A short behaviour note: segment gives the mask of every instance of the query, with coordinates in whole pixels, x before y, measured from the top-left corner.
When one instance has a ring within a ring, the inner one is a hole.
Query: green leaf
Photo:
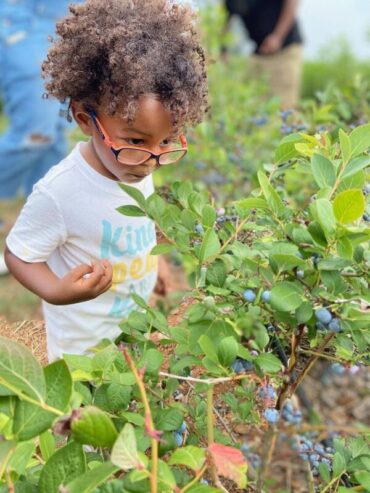
[[[278,216],[282,216],[285,211],[285,207],[281,199],[268,180],[266,175],[262,171],[258,171],[257,176],[258,174],[258,179],[262,190],[266,200],[271,210]]]
[[[205,451],[195,446],[190,445],[185,447],[179,448],[173,452],[168,462],[169,465],[182,465],[188,467],[197,473],[203,466],[205,462],[206,456]]]
[[[12,455],[8,463],[8,468],[15,471],[19,476],[24,474],[33,454],[35,453],[35,445],[32,441],[30,442],[26,442],[18,443],[15,450]]]
[[[138,207],[134,205],[126,205],[115,208],[118,212],[126,216],[137,217],[141,217],[146,215],[144,211]]]
[[[210,359],[214,364],[218,365],[219,363],[218,357],[217,353],[216,348],[211,339],[206,335],[202,335],[199,339],[199,341],[198,342],[202,350],[209,360]]]
[[[213,229],[209,229],[205,234],[199,251],[199,258],[200,262],[203,263],[207,260],[218,255],[220,251],[221,247],[220,242],[216,233]]]
[[[352,150],[351,155],[356,156],[362,153],[370,147],[370,123],[365,125],[359,126],[352,131],[349,137],[350,139]]]
[[[295,255],[283,254],[270,254],[270,261],[271,265],[274,269],[274,265],[276,265],[276,271],[284,272],[292,269],[296,267],[304,267],[306,263]]]
[[[203,207],[202,212],[202,222],[203,226],[207,227],[211,227],[213,226],[217,216],[216,213],[215,209],[211,206],[207,204]]]
[[[360,170],[364,169],[370,165],[370,156],[360,156],[353,159],[348,163],[343,172],[341,176],[341,180],[346,179],[355,174]]]
[[[367,492],[370,492],[370,472],[366,471],[360,471],[355,473],[355,476],[358,482],[364,487]]]
[[[311,161],[311,165],[314,178],[316,182],[320,188],[328,187],[332,187],[334,185],[336,178],[336,172],[335,168],[333,164],[329,159],[324,156],[320,154],[313,154]]]
[[[223,339],[220,343],[218,347],[218,359],[222,366],[227,367],[231,365],[237,357],[238,349],[238,344],[236,340],[232,335]]]
[[[105,412],[94,406],[86,406],[86,407],[79,409],[71,422],[72,437],[79,443],[88,444],[97,447],[106,447],[111,448],[117,437],[117,432],[112,421],[105,413]]]
[[[297,285],[287,281],[283,281],[275,284],[271,291],[271,298],[270,303],[273,308],[279,311],[285,312],[289,312],[298,308],[303,302],[300,290]]]
[[[350,157],[351,153],[351,142],[349,137],[341,128],[339,131],[339,138],[342,155],[343,161],[347,162]]]
[[[292,134],[284,138],[281,142],[276,150],[275,155],[275,164],[281,164],[295,157],[299,154],[296,149],[295,145],[300,142],[302,142],[302,137],[298,133]]]
[[[177,409],[173,408],[169,408],[160,411],[156,417],[155,422],[156,428],[163,431],[174,431],[178,429],[181,425],[183,421],[183,414]]]
[[[108,461],[96,467],[71,481],[62,489],[63,493],[90,493],[97,490],[95,488],[107,480],[108,480],[110,476],[119,470],[119,468]]]
[[[316,208],[318,217],[318,221],[320,224],[324,232],[327,239],[330,239],[334,232],[336,227],[336,221],[335,216],[333,211],[333,207],[330,201],[326,199],[317,199],[316,202]]]
[[[296,310],[295,315],[298,323],[300,324],[308,322],[311,318],[313,314],[313,309],[311,303],[307,302],[303,302]]]
[[[167,254],[173,251],[175,247],[171,244],[169,243],[161,243],[154,246],[150,253],[150,255],[158,255]]]
[[[219,493],[220,491],[220,489],[216,488],[206,485],[201,484],[197,484],[189,489],[188,492],[189,493]]]
[[[169,492],[174,490],[176,486],[176,481],[174,476],[170,468],[167,464],[167,463],[161,460],[158,460],[158,473],[159,491],[167,491],[167,487]]]
[[[325,483],[329,483],[329,482],[331,478],[329,469],[326,463],[320,463],[318,468],[320,475],[324,481]]]
[[[140,458],[137,450],[137,446],[134,428],[129,422],[123,428],[117,438],[112,449],[111,456],[111,462],[126,472],[131,469],[142,469],[144,466]]]
[[[282,367],[282,364],[280,360],[274,355],[270,353],[262,353],[254,359],[254,363],[258,365],[263,371],[270,373],[276,373],[280,371]]]
[[[163,362],[164,358],[163,354],[156,349],[152,348],[145,351],[145,352],[139,363],[139,367],[145,367],[145,373],[152,374],[158,372]]]
[[[38,406],[21,400],[16,403],[13,427],[13,431],[18,441],[28,440],[47,430],[57,418],[56,414],[42,409]],[[44,372],[46,387],[46,403],[52,407],[64,412],[66,410],[72,396],[72,379],[67,365],[64,360],[59,360],[50,364],[44,368]]]
[[[269,206],[264,198],[258,198],[250,197],[245,199],[240,200],[234,203],[236,211],[241,218],[243,218],[250,214],[250,210],[257,209],[268,210]]]
[[[366,205],[364,197],[362,191],[358,189],[350,189],[344,191],[337,195],[334,201],[333,206],[335,216],[341,224],[346,224],[355,221],[361,217],[364,212]]]
[[[118,184],[123,191],[133,199],[134,199],[141,208],[145,210],[145,205],[146,201],[145,197],[142,193],[141,191],[136,188],[120,182]]]
[[[0,395],[18,395],[21,399],[22,393],[38,401],[43,402],[46,394],[46,386],[43,371],[41,366],[31,352],[24,346],[10,339],[6,338],[0,336]]]
[[[346,462],[343,456],[338,452],[337,451],[334,455],[333,460],[333,475],[334,477],[338,477],[342,475],[345,472],[346,468]]]
[[[85,473],[86,469],[86,462],[84,453],[81,445],[72,441],[55,452],[46,463],[41,472],[38,487],[38,493],[59,493],[59,486]]]
[[[53,434],[49,431],[45,431],[45,432],[41,434],[39,438],[41,454],[44,460],[47,461],[55,451],[55,440]]]

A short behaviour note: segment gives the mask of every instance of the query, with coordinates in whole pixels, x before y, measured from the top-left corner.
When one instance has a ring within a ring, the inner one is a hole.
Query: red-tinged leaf
[[[245,488],[247,484],[247,478],[246,474],[247,470],[247,464],[243,456],[242,452],[238,449],[220,444],[214,443],[207,448],[212,458],[218,474],[232,480],[237,484],[239,488]]]

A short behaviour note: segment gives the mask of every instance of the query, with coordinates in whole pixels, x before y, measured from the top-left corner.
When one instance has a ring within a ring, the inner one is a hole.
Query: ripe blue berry
[[[316,319],[320,322],[325,325],[328,325],[332,319],[332,315],[331,314],[326,308],[322,308],[315,311],[315,313]]]
[[[175,432],[174,431],[174,436],[176,444],[178,447],[182,446],[183,442],[183,437],[181,433]]]
[[[256,296],[253,290],[249,289],[248,289],[244,291],[243,296],[246,301],[252,303],[256,298]]]
[[[237,374],[239,374],[245,371],[244,364],[243,366],[243,361],[239,358],[238,358],[231,364],[230,368]]]
[[[273,387],[272,386],[268,384],[268,385],[261,387],[260,386],[259,392],[258,390],[260,396],[263,400],[270,399],[274,400],[277,396],[275,391]]]
[[[267,290],[263,291],[263,292],[261,296],[262,301],[266,303],[268,303],[270,301],[271,297],[271,291]]]
[[[196,233],[201,234],[204,232],[203,227],[201,224],[199,224],[195,225],[195,229],[194,227]]]
[[[333,332],[341,332],[342,328],[341,327],[340,319],[337,318],[333,318],[330,322],[328,326],[329,330]]]
[[[277,422],[279,418],[279,411],[275,409],[271,409],[269,408],[264,411],[263,415],[268,422],[268,423],[273,424],[277,423]]]
[[[366,213],[364,213],[363,216],[363,220],[367,222],[370,222],[370,215]]]
[[[185,432],[187,428],[186,422],[184,420],[180,427],[176,430],[176,433],[182,434],[185,433]]]

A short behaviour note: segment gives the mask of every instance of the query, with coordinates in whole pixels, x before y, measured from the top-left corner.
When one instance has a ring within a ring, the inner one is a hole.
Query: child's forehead
[[[170,112],[156,96],[147,95],[149,96],[143,96],[137,103],[136,110],[132,121],[128,122],[124,117],[116,115],[112,118],[116,124],[126,129],[133,128],[139,130],[141,130],[149,135],[153,135],[161,131],[170,133],[173,129],[173,119]]]

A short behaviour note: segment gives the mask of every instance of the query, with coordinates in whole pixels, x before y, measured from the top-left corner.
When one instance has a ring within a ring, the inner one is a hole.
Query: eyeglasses
[[[118,148],[110,139],[104,128],[93,111],[88,111],[89,115],[93,121],[104,142],[111,150],[117,161],[123,164],[133,166],[143,164],[151,158],[155,158],[158,165],[162,166],[163,165],[173,164],[183,158],[187,152],[187,142],[185,136],[182,134],[179,135],[179,142],[173,142],[171,150],[163,152],[159,154],[153,154],[150,150],[143,148],[126,146]]]

